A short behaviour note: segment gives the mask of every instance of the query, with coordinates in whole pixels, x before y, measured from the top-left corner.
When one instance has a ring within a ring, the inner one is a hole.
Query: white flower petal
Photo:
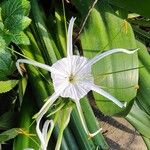
[[[59,95],[62,97],[66,98],[70,98],[74,100],[83,98],[90,90],[91,89],[87,86],[79,82],[79,83],[74,84],[70,84],[69,86],[64,89],[64,91]]]
[[[46,150],[47,145],[46,147],[47,140],[45,140],[45,136],[47,135],[43,135],[43,134],[40,129],[40,124],[41,120],[44,115],[48,110],[50,107],[55,101],[59,96],[60,94],[61,93],[57,92],[55,93],[49,98],[48,99],[41,109],[40,110],[34,117],[35,118],[36,118],[37,125],[36,126],[36,131],[39,138],[40,139],[43,150]],[[46,129],[43,129],[44,133]],[[45,128],[47,125],[48,124],[45,124]]]
[[[72,45],[72,43],[73,45],[72,40],[73,26],[75,19],[76,18],[72,17],[69,24],[67,38],[67,57],[69,57],[73,55],[73,50]]]
[[[42,150],[46,150],[47,149],[46,142],[44,139],[43,135],[40,129],[40,124],[42,117],[40,117],[36,119],[37,124],[36,125],[36,132],[40,140],[41,144],[41,146]]]
[[[117,99],[102,89],[97,86],[98,85],[93,85],[92,87],[91,85],[91,90],[92,90],[100,94],[113,102],[117,105],[122,108],[125,107],[124,104],[123,104]]]
[[[67,68],[68,62],[67,58],[63,58],[59,60],[51,66],[52,69],[60,71],[58,72],[52,72],[52,79],[53,77],[53,76],[57,76],[57,77],[61,75],[62,77],[66,77],[69,73],[68,69]]]
[[[30,64],[37,67],[44,69],[50,72],[59,73],[57,74],[63,75],[61,74],[60,73],[60,72],[54,68],[53,68],[48,65],[37,62],[32,60],[22,59],[18,59],[16,63],[16,66],[20,74],[22,75],[22,74],[19,64],[21,63]]]
[[[47,112],[50,107],[56,100],[59,96],[60,93],[55,93],[49,98],[48,99],[41,109],[40,110],[34,117],[35,118],[40,118],[38,117],[42,118],[46,112]]]
[[[46,120],[44,123],[42,130],[42,133],[45,141],[47,141],[47,135],[48,129],[52,121],[53,120]],[[47,142],[46,143],[47,145]]]
[[[77,100],[75,101],[78,112],[81,122],[86,133],[89,137],[90,138],[91,138],[98,134],[102,129],[103,128],[98,129],[96,132],[92,133],[89,132],[86,124],[82,110],[79,100]]]
[[[47,146],[52,132],[54,128],[54,121],[52,120],[50,120],[50,127],[47,133],[47,138],[46,140]]]
[[[46,99],[48,99],[41,109],[40,110],[34,117],[35,118],[39,118],[43,117],[43,115],[47,112],[50,107],[56,100],[64,90],[67,86],[67,84],[62,84],[64,85],[60,85],[57,90],[57,91],[54,92],[53,95],[48,98]]]
[[[62,92],[61,96],[64,97],[69,97],[73,99],[79,99],[86,95],[89,91],[89,89],[82,83],[85,82],[92,82],[93,84],[93,79],[91,73],[91,68],[85,67],[88,61],[88,59],[84,57],[76,56],[74,56],[74,55],[70,57],[71,59],[70,58],[71,62],[68,58],[64,58],[58,61],[54,64],[53,63],[52,68],[55,68],[56,70],[60,70],[60,73],[65,75],[63,75],[63,76],[59,74],[55,73],[52,72],[51,75],[52,78],[55,91],[57,91],[58,87],[63,84],[68,82],[69,86]],[[71,75],[74,76],[75,83],[73,84],[70,83],[69,78]],[[74,88],[73,90],[74,87],[77,91],[76,92],[78,96],[75,96],[74,91],[73,93]],[[70,67],[67,67],[68,64],[70,64]],[[85,91],[87,92],[82,92]]]
[[[89,60],[89,64],[92,65],[96,63],[98,61],[107,56],[112,54],[121,52],[124,53],[128,54],[132,54],[138,50],[138,49],[131,51],[130,51],[126,49],[118,48],[119,49],[114,49],[107,51],[103,53],[98,54],[93,58]]]
[[[81,122],[85,131],[88,136],[89,132],[87,128],[86,124],[82,110],[79,100],[77,100],[75,101],[78,112]]]
[[[51,128],[53,128],[53,120],[46,120],[43,126],[42,131],[42,133],[40,129],[40,124],[42,117],[36,119],[37,124],[36,127],[36,131],[41,143],[41,146],[42,150],[46,150],[48,145],[49,138],[50,138],[48,134],[48,133]],[[48,129],[50,125],[50,129],[48,131]]]
[[[88,60],[86,57],[78,56],[74,55],[71,57],[71,61],[69,62],[71,65],[71,70],[72,74],[77,75],[81,75],[81,76],[86,73],[91,73],[91,67],[89,66],[87,66]]]

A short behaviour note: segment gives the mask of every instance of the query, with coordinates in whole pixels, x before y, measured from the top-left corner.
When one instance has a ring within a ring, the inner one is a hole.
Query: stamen
[[[75,77],[72,73],[69,77],[69,81],[70,83],[74,83],[75,81]]]

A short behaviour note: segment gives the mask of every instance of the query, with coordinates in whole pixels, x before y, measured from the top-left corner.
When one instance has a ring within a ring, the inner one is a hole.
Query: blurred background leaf
[[[115,15],[114,10],[105,2],[99,2],[93,10],[85,26],[83,34],[81,34],[81,41],[84,54],[89,58],[91,58],[99,52],[102,52],[110,49],[117,48],[136,49],[137,47],[136,42],[131,26],[126,22],[122,19]],[[138,84],[138,69],[132,69],[138,67],[137,54],[132,55],[122,54],[115,54],[108,57],[95,64],[93,70],[94,75],[95,79],[95,83],[103,88],[117,98],[122,101],[130,102],[136,95],[136,87]],[[94,93],[95,100],[97,105],[102,112],[106,114],[113,115],[127,115],[132,105],[131,104],[125,110],[121,109],[110,101],[105,98]],[[125,28],[125,24],[127,24],[127,28]]]
[[[124,9],[125,10],[130,11],[128,12],[132,12],[142,15],[140,16],[144,16],[150,18],[150,10],[149,12],[150,1],[148,0],[141,1],[139,0],[135,0],[129,1],[131,0],[124,0],[126,1],[122,0],[109,0],[107,1],[113,5],[117,6]]]

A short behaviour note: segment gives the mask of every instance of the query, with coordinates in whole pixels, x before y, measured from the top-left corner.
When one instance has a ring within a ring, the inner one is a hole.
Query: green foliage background
[[[134,49],[139,48],[138,53],[131,56],[124,54],[116,54],[108,57],[97,63],[92,70],[96,83],[117,98],[123,102],[127,102],[127,108],[121,109],[105,98],[95,93],[91,93],[93,98],[86,97],[81,100],[82,108],[86,119],[87,125],[91,132],[99,128],[96,118],[94,116],[89,100],[94,102],[99,110],[106,115],[125,117],[140,133],[149,149],[150,145],[150,109],[149,92],[150,94],[149,55],[146,46],[149,47],[149,42],[150,38],[149,31],[150,24],[149,17],[150,12],[149,10],[150,2],[147,0],[141,1],[135,1],[103,0],[99,1],[87,0],[82,0],[60,1],[16,0],[3,0],[0,4],[0,119],[0,143],[2,143],[2,148],[10,148],[16,150],[24,149],[28,147],[38,149],[40,144],[35,132],[35,121],[31,118],[42,106],[45,99],[53,93],[53,88],[50,76],[47,71],[28,65],[22,65],[22,70],[24,73],[24,77],[21,77],[16,69],[15,63],[17,59],[22,58],[30,59],[51,65],[52,64],[66,55],[66,37],[68,22],[72,16],[76,17],[74,29],[74,53],[79,53],[89,58],[94,56],[98,53],[115,48],[119,48]],[[90,149],[110,149],[102,133],[89,140],[82,127],[75,105],[70,100],[60,98],[50,110],[48,114],[52,113],[51,117],[54,121],[55,127],[48,146],[53,149],[56,147],[66,150],[81,149],[89,150]],[[77,35],[82,28],[80,35]],[[3,144],[6,140],[8,144]]]

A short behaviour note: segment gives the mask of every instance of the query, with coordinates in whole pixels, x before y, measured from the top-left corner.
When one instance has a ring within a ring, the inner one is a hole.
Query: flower
[[[91,90],[96,92],[100,94],[114,102],[114,103],[120,107],[126,107],[121,102],[95,84],[94,83],[93,77],[91,72],[91,68],[93,64],[107,56],[112,54],[121,52],[129,54],[133,54],[133,53],[138,50],[131,51],[124,49],[121,48],[117,49],[113,49],[100,54],[97,54],[94,58],[90,59],[87,58],[82,56],[73,55],[72,40],[73,25],[75,20],[76,19],[72,17],[69,24],[67,39],[67,57],[63,58],[59,60],[51,66],[50,66],[33,61],[25,59],[20,59],[16,62],[16,66],[21,74],[20,66],[19,68],[19,63],[24,63],[31,64],[38,67],[45,69],[51,72],[51,77],[53,82],[54,90],[55,91],[49,98],[38,113],[36,114],[36,118],[40,117],[41,118],[48,110],[52,104],[56,101],[59,96],[66,98],[71,98],[75,103],[85,132],[91,137],[95,136],[96,134],[100,132],[101,129],[93,133],[90,133],[87,128],[83,114],[80,103],[80,99],[84,97]]]

